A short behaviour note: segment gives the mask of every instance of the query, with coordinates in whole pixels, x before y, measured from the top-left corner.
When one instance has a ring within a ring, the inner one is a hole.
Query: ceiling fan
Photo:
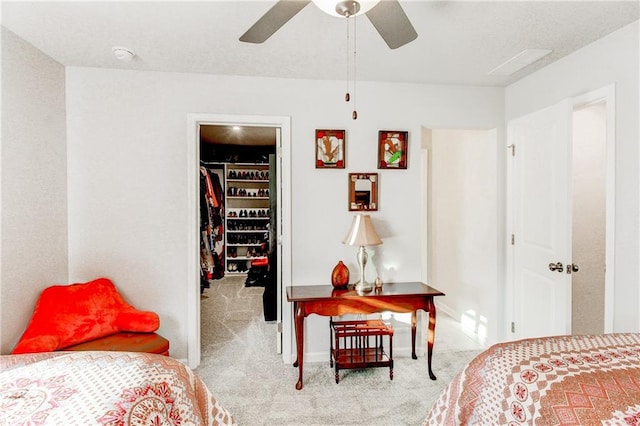
[[[367,1],[348,0],[344,1],[310,0],[280,0],[270,9],[248,30],[240,37],[239,41],[253,43],[261,43],[265,41],[308,4],[312,2],[322,10],[331,15],[341,17],[347,17],[365,14],[387,44],[392,49],[396,49],[412,41],[417,38],[417,33],[397,0]]]

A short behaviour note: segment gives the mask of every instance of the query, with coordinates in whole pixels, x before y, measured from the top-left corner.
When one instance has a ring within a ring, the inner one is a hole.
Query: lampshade
[[[372,223],[370,215],[359,214],[354,217],[348,233],[341,243],[353,246],[370,246],[383,244]]]

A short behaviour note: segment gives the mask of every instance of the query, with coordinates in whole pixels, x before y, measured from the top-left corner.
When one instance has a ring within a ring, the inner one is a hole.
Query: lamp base
[[[364,246],[360,246],[357,256],[357,260],[360,268],[360,278],[355,286],[355,290],[360,294],[370,292],[373,288],[372,284],[367,282],[365,278],[365,267],[367,263],[368,255]]]
[[[362,280],[357,283],[356,284],[354,288],[358,294],[362,294],[367,293],[373,290],[373,288],[372,284],[367,282],[363,280]]]

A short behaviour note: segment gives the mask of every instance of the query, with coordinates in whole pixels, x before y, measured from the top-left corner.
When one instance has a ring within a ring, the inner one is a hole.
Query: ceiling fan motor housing
[[[344,1],[336,2],[335,10],[339,15],[347,17],[356,15],[360,10],[360,2],[353,0],[348,0]]]

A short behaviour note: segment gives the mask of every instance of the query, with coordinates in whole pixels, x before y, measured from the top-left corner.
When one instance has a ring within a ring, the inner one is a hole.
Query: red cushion
[[[264,266],[268,266],[269,264],[269,262],[267,258],[258,258],[260,259],[252,260],[251,262],[251,266],[259,267]]]
[[[147,311],[139,311],[132,308],[121,311],[116,318],[116,328],[121,331],[144,332],[150,333],[156,331],[159,326],[159,320],[156,313]]]
[[[56,285],[46,288],[41,294],[36,304],[32,318],[20,340],[14,349],[12,354],[51,351],[92,340],[122,331],[143,332],[153,332],[159,328],[159,319],[156,313],[146,311],[139,311],[124,301],[111,281],[105,278],[100,278],[93,281],[68,285]]]

